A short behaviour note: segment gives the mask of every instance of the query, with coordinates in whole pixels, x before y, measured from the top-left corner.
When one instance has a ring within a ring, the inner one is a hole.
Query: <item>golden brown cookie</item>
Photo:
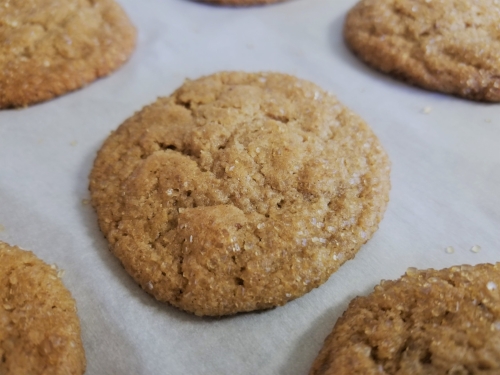
[[[284,74],[264,73],[222,72],[186,83],[169,97],[161,98],[126,121],[107,140],[98,154],[90,178],[92,204],[96,208],[101,229],[108,239],[112,251],[139,284],[158,299],[199,315],[221,315],[274,307],[296,298],[325,282],[338,267],[353,256],[375,231],[386,207],[390,187],[388,158],[375,135],[361,119],[316,85]]]
[[[348,14],[344,28],[344,35],[348,45],[361,59],[377,69],[395,76],[415,85],[431,90],[439,91],[475,100],[496,102],[500,101],[500,32],[498,28],[500,21],[500,2],[492,0],[361,0]]]
[[[487,375],[500,374],[500,263],[471,266],[457,266],[441,270],[424,270],[408,269],[406,275],[395,281],[384,281],[368,296],[355,298],[341,317],[328,337],[311,370],[310,375],[324,375],[328,374],[343,375],[361,374],[368,375]]]
[[[5,375],[38,374],[65,375],[80,375],[84,373],[86,362],[80,335],[80,326],[74,299],[58,277],[55,268],[51,268],[32,253],[0,242],[0,374]]]
[[[244,7],[258,5],[263,5],[280,2],[285,1],[283,0],[195,0],[202,3],[206,3],[219,5],[226,6],[236,6],[234,7],[240,6]]]
[[[49,99],[81,87],[115,70],[127,60],[134,49],[136,38],[136,31],[121,7],[113,0],[6,0],[0,3],[0,108],[24,106]]]

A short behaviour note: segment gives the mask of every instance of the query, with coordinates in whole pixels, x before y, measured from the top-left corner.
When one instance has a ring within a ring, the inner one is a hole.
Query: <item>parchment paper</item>
[[[440,268],[456,264],[500,261],[500,104],[482,104],[421,90],[379,74],[358,61],[345,47],[341,35],[344,16],[355,0],[295,0],[267,6],[237,9],[205,5],[185,0],[120,0],[140,32],[137,49],[129,62],[119,71],[76,92],[25,109],[0,111],[0,240],[34,251],[39,257],[65,270],[64,282],[77,300],[88,364],[87,375],[123,374],[306,374],[331,327],[355,295],[368,294],[381,279],[395,279],[404,273],[407,267]],[[88,200],[88,177],[96,152],[109,133],[128,117],[158,97],[168,95],[185,80],[222,70],[279,71],[309,79],[335,94],[342,102],[362,116],[374,130],[392,159],[392,198],[379,230],[354,259],[343,266],[326,284],[297,300],[274,310],[219,319],[201,319],[154,300],[135,284],[108,250]],[[469,250],[476,244],[482,248],[477,254]],[[454,248],[452,255],[444,251],[448,245]]]

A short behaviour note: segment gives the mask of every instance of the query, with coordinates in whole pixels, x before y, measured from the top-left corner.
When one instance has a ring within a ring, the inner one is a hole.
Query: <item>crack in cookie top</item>
[[[120,66],[127,60],[135,46],[136,36],[135,29],[125,13],[114,0],[5,0],[0,3],[0,108],[24,106],[52,98],[83,86],[100,77],[106,75]]]
[[[370,295],[353,300],[328,337],[311,370],[310,375],[386,374],[391,375],[459,375],[500,374],[500,263],[471,266],[463,265],[440,270],[417,270],[411,267],[403,277],[395,281],[383,281]]]
[[[67,375],[80,375],[84,373],[86,364],[84,351],[80,336],[80,325],[74,300],[59,278],[55,267],[51,267],[39,259],[32,253],[4,243],[0,241],[0,374],[5,375],[36,374]]]
[[[388,202],[389,182],[389,161],[377,138],[361,119],[316,85],[284,74],[253,74],[238,72],[224,72],[187,82],[169,97],[161,98],[126,121],[107,140],[98,154],[90,178],[90,190],[101,228],[110,243],[113,252],[142,287],[157,298],[199,315],[221,315],[273,307],[298,297],[324,282],[342,263],[351,258],[376,229]]]
[[[427,89],[448,93],[475,100],[498,102],[500,97],[500,3],[496,0],[361,0],[348,14],[344,28],[344,32],[347,43],[358,56],[373,67]]]

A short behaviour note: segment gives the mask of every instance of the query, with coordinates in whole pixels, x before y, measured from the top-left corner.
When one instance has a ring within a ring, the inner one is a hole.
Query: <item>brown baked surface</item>
[[[286,1],[284,0],[195,0],[202,3],[206,3],[227,6],[241,6],[245,7],[246,6],[263,5]]]
[[[342,264],[353,256],[375,231],[386,207],[390,187],[388,158],[375,135],[361,119],[316,85],[284,74],[264,73],[223,72],[186,83],[169,97],[159,99],[127,120],[108,138],[97,156],[90,178],[91,201],[97,211],[100,227],[110,243],[112,252],[121,260],[125,268],[142,287],[157,298],[199,315],[224,315],[282,305],[320,285]]]
[[[395,281],[384,281],[368,296],[355,298],[333,329],[312,367],[310,375],[343,374],[386,375],[500,375],[500,263],[471,266],[457,266],[441,270],[423,270],[409,269],[403,277]]]
[[[5,375],[45,374],[56,375],[80,375],[84,373],[86,364],[84,351],[80,336],[80,326],[74,300],[57,275],[57,271],[46,264],[30,252],[0,242],[0,374]]]
[[[115,70],[127,60],[134,49],[136,38],[136,31],[121,7],[113,0],[8,0],[0,3],[0,108],[24,106],[49,99],[81,87]]]
[[[491,0],[361,0],[348,14],[344,28],[344,35],[348,45],[359,57],[371,66],[418,86],[475,100],[496,102],[500,101],[500,16],[500,1]]]

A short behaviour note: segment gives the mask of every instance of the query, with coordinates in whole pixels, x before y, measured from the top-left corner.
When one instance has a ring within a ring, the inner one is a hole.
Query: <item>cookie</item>
[[[51,0],[8,0],[0,5],[0,108],[19,107],[50,99],[81,87],[115,70],[127,60],[135,47],[136,37],[135,29],[121,7],[113,0],[67,0],[63,1]]]
[[[285,1],[283,0],[196,0],[200,2],[212,4],[226,6],[242,6],[242,7],[258,5],[263,5],[280,2]]]
[[[101,229],[109,241],[111,249],[134,279],[148,292],[160,300],[196,314],[217,316],[274,307],[296,298],[325,282],[338,267],[353,256],[375,231],[386,207],[390,187],[388,158],[375,135],[361,119],[316,85],[285,74],[267,73],[223,72],[185,83],[169,97],[161,98],[127,120],[108,138],[97,156],[90,177],[90,191]]]
[[[377,69],[425,89],[447,93],[478,101],[500,102],[500,33],[497,28],[500,23],[500,3],[495,0],[438,0],[361,0],[348,14],[344,28],[345,39],[350,48],[365,62]]]
[[[32,253],[0,242],[0,374],[5,375],[32,374],[79,375],[84,373],[86,364],[84,352],[80,336],[80,326],[74,300],[57,275],[56,269],[49,266],[39,259]]]
[[[410,268],[403,277],[395,281],[384,281],[368,296],[355,298],[341,317],[328,337],[311,370],[310,375],[392,374],[405,375],[455,375],[500,374],[500,263],[471,266],[457,266],[441,270],[418,270]]]

